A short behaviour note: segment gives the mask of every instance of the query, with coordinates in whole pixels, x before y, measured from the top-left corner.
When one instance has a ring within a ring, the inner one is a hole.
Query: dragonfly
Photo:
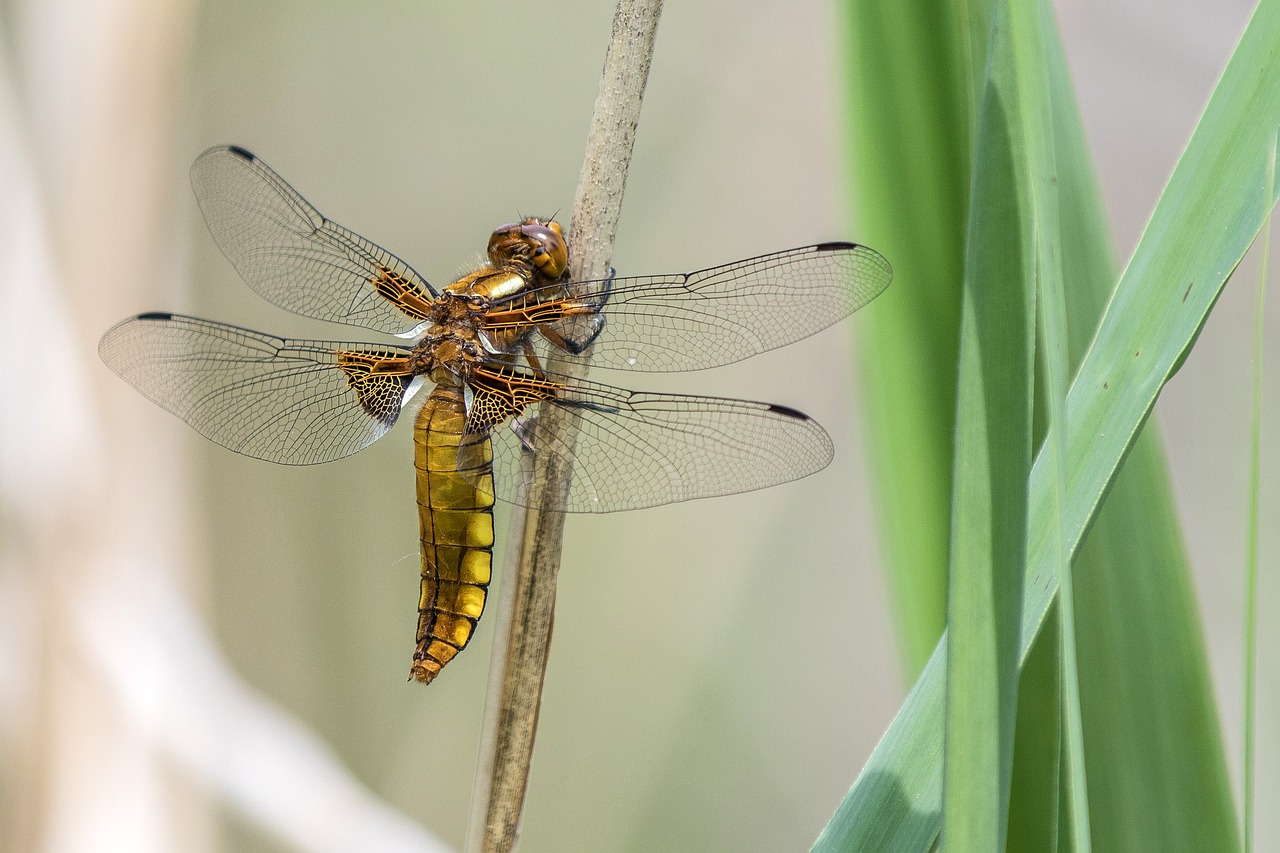
[[[658,372],[701,369],[726,364],[802,339],[852,314],[887,288],[893,275],[887,259],[868,247],[848,242],[819,243],[686,273],[570,281],[567,238],[558,222],[531,217],[493,231],[484,263],[438,291],[403,260],[324,216],[254,154],[239,146],[219,146],[203,152],[192,166],[191,179],[199,207],[217,244],[247,284],[273,304],[301,315],[400,337],[408,345],[289,339],[181,314],[149,312],[124,320],[105,332],[98,351],[107,365],[146,396],[216,443],[240,454],[285,465],[310,465],[346,457],[386,434],[425,381],[435,384],[414,417],[413,435],[421,556],[421,588],[410,679],[429,684],[470,641],[484,610],[492,568],[494,499],[570,512],[613,512],[746,491],[802,478],[828,465],[834,445],[817,421],[787,406],[738,399],[630,391],[556,372],[543,365],[554,351],[562,364]],[[554,489],[539,456],[571,469],[570,485]],[[554,413],[569,429],[539,428]]]

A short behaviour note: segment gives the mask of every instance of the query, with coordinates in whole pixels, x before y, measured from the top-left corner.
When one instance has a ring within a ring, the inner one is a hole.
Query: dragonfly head
[[[545,222],[530,216],[519,223],[506,225],[494,231],[489,241],[488,256],[496,267],[518,259],[532,264],[542,275],[554,281],[565,273],[568,263],[567,246],[560,224],[553,221]]]

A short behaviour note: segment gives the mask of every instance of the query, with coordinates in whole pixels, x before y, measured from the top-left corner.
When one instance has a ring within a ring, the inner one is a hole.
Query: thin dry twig
[[[557,457],[539,456],[533,464],[543,467],[537,480],[554,485],[540,502],[542,509],[529,509],[513,518],[513,528],[523,531],[516,562],[509,559],[500,602],[479,767],[473,797],[468,849],[489,852],[514,850],[525,796],[551,636],[556,584],[562,544],[564,513],[554,510],[556,494],[565,497],[573,471]],[[571,275],[580,280],[600,279],[607,275],[662,3],[658,0],[618,0],[573,211],[569,242]],[[538,428],[571,443],[573,423],[554,408],[539,414]],[[583,369],[552,357],[547,368],[561,374],[580,375]]]

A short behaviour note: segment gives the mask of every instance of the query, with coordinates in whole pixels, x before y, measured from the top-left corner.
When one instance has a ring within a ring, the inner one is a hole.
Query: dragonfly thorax
[[[512,296],[532,286],[538,272],[531,262],[521,259],[513,259],[499,266],[486,265],[448,285],[441,294],[446,300],[465,303],[473,312],[485,312],[494,301]]]
[[[432,381],[455,383],[456,377],[468,375],[474,365],[482,360],[483,350],[479,342],[479,333],[473,328],[456,330],[440,326],[433,326],[427,331],[414,348],[411,358],[414,364],[414,373],[427,375]]]

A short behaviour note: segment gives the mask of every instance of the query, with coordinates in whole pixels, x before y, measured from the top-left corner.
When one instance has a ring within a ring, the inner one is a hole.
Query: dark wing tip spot
[[[254,161],[256,158],[254,154],[241,146],[234,145],[230,145],[226,148],[229,152],[247,161]]]
[[[845,241],[835,241],[817,244],[813,247],[816,252],[826,252],[843,251],[858,248],[857,244]]]
[[[807,421],[812,419],[809,416],[795,409],[777,404],[771,404],[767,407],[771,412],[800,420]]]
[[[136,319],[141,320],[167,321],[172,320],[173,316],[171,313],[165,312],[148,312],[137,315]]]

